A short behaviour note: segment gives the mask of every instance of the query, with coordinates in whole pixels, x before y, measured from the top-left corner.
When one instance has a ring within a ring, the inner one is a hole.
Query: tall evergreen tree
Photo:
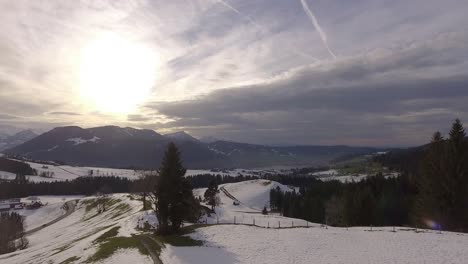
[[[161,234],[165,234],[173,232],[177,232],[182,224],[183,220],[189,218],[192,213],[195,199],[192,192],[192,188],[190,184],[184,177],[186,170],[182,165],[180,157],[180,153],[174,143],[170,143],[168,146],[163,159],[159,173],[159,177],[153,193],[155,197],[155,209],[159,224],[159,231]]]
[[[214,213],[214,208],[219,204],[219,200],[217,198],[217,194],[219,193],[218,186],[216,182],[216,180],[212,180],[209,184],[208,188],[207,189],[204,194],[204,197],[208,204],[209,205],[211,205],[211,209]]]
[[[452,218],[450,222],[451,228],[458,230],[466,230],[468,221],[468,214],[466,211],[468,204],[468,198],[467,194],[468,190],[468,153],[467,151],[468,147],[466,139],[466,133],[460,120],[456,119],[452,126],[449,135],[447,156],[449,165],[447,186],[450,191],[450,200],[448,201],[450,205],[450,209],[449,213]]]
[[[446,163],[446,150],[444,140],[440,132],[435,132],[427,149],[422,161],[421,173],[418,179],[419,196],[416,202],[416,217],[415,221],[417,225],[424,224],[425,220],[430,219],[436,221],[441,224],[441,223],[446,222],[443,218],[446,214],[447,204],[446,198],[448,197],[444,193],[449,192],[451,187],[447,186]]]
[[[435,133],[422,161],[421,172],[419,176],[419,194],[416,203],[416,209],[417,222],[423,222],[430,220],[437,222],[444,229],[464,231],[468,226],[468,213],[465,211],[468,206],[468,196],[466,195],[468,191],[468,163],[466,135],[462,124],[459,119],[456,119],[451,128],[448,139],[444,140],[439,132]]]

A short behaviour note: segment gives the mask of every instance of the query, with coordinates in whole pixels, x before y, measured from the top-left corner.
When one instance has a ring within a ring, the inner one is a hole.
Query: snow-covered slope
[[[468,234],[419,230],[397,227],[396,232],[392,232],[392,227],[375,228],[363,227],[346,228],[322,227],[321,225],[271,214],[261,215],[260,210],[268,201],[270,188],[278,188],[288,192],[291,188],[272,181],[257,180],[221,185],[224,190],[219,195],[222,203],[216,210],[217,214],[205,219],[213,225],[217,221],[224,224],[198,228],[189,236],[195,239],[205,241],[202,247],[177,247],[165,244],[159,257],[164,264],[202,264],[210,263],[223,264],[246,263],[299,263],[360,263],[420,263],[431,264],[446,263],[463,264],[468,258]],[[98,214],[96,206],[92,206],[97,197],[59,197],[51,196],[39,197],[50,205],[26,215],[27,229],[47,223],[52,219],[63,214],[61,202],[79,199],[75,211],[63,219],[28,236],[30,245],[27,249],[0,256],[0,263],[86,263],[98,250],[102,243],[96,242],[97,238],[118,226],[117,237],[132,239],[142,234],[136,227],[143,226],[142,221],[157,222],[151,211],[142,212],[142,203],[129,194],[115,194],[108,197],[110,201],[105,212]],[[142,254],[135,248],[119,248],[106,258],[94,263],[154,263],[150,257]],[[205,189],[196,189],[194,195],[203,195]],[[240,201],[240,205],[233,205],[233,200]],[[227,224],[236,221],[237,225]],[[297,226],[307,226],[310,228],[302,228]]]
[[[116,194],[107,198],[111,199],[105,212],[98,214],[96,207],[90,206],[96,197],[81,198],[76,207],[75,211],[63,219],[32,234],[27,237],[30,243],[27,249],[7,254],[0,255],[0,263],[19,263],[23,264],[30,263],[61,263],[70,258],[74,258],[75,262],[65,262],[68,263],[85,263],[89,258],[95,254],[98,246],[95,240],[101,235],[115,226],[119,226],[118,236],[123,237],[129,237],[137,232],[135,228],[139,219],[146,213],[141,211],[142,206],[140,202],[129,198],[128,194]],[[151,259],[147,256],[140,254],[137,249],[122,249],[114,253],[111,257],[99,262],[100,263],[153,263]],[[26,222],[29,227],[32,222],[42,223],[50,220],[46,215],[47,213],[56,214],[61,210],[55,207],[46,207],[36,210],[36,212],[26,216]],[[66,199],[68,200],[75,199],[78,197],[39,197],[44,200],[49,201]]]
[[[43,164],[31,162],[26,162],[34,169],[38,172],[38,176],[29,175],[26,176],[28,180],[35,182],[47,181],[48,182],[55,181],[59,181],[72,180],[78,177],[83,176],[114,176],[127,178],[131,180],[139,179],[137,178],[140,177],[141,173],[133,170],[123,169],[104,168],[92,167],[84,167],[72,166],[62,165],[64,166],[56,165]],[[9,180],[13,179],[17,176],[12,173],[0,171],[0,179],[5,179]],[[39,176],[44,172],[52,176],[49,177],[43,177]]]
[[[289,227],[294,226],[311,226],[316,224],[308,222],[304,220],[285,217],[275,214],[262,215],[261,211],[265,205],[269,209],[269,194],[270,190],[277,187],[284,191],[292,191],[292,188],[273,181],[263,180],[253,180],[236,183],[223,184],[219,186],[220,191],[219,196],[221,204],[215,208],[215,213],[201,221],[209,224],[220,223],[233,224],[231,223],[244,224],[253,224],[264,227],[273,226]],[[194,190],[194,196],[203,196],[206,188]],[[235,200],[238,204],[234,204]]]
[[[246,263],[351,263],[361,264],[366,263],[423,263],[427,264],[448,263],[465,263],[468,258],[468,234],[445,232],[439,235],[437,231],[423,230],[415,231],[414,229],[397,227],[393,233],[393,227],[372,228],[368,227],[340,228],[327,227],[314,223],[309,223],[303,220],[288,218],[273,214],[261,215],[259,209],[268,204],[269,200],[269,189],[277,187],[284,191],[291,191],[290,187],[264,180],[256,180],[222,185],[219,187],[227,192],[220,192],[221,205],[215,209],[217,214],[205,219],[208,223],[224,223],[229,225],[215,225],[198,229],[189,236],[195,239],[205,241],[204,247],[176,247],[168,245],[162,252],[161,259],[165,264]],[[202,196],[206,189],[197,189],[194,194]],[[242,204],[233,206],[233,197]],[[257,227],[247,226],[253,224]]]
[[[254,180],[248,181],[241,182],[222,185],[220,186],[223,188],[233,196],[239,200],[242,204],[253,209],[258,210],[262,210],[264,206],[269,207],[269,200],[270,190],[278,188],[285,192],[286,191],[291,191],[293,190],[289,187],[281,184],[277,182],[266,180]]]
[[[225,226],[221,225],[198,229],[191,237],[200,240],[206,241],[204,247],[178,247],[168,246],[163,251],[161,257],[165,264],[196,264],[215,263],[219,264],[248,263],[267,263],[271,264],[296,263],[300,264],[315,263],[336,263],[359,264],[368,263],[391,264],[396,263],[437,264],[441,263],[464,264],[468,258],[468,234],[448,233],[438,234],[434,232],[424,233],[416,233],[412,231],[403,231],[391,232],[389,228],[385,230],[372,232],[367,231],[363,228],[330,228],[326,229],[322,228],[269,229],[238,225]]]

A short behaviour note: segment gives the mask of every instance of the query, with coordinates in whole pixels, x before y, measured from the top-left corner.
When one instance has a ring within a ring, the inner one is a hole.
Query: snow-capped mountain
[[[0,134],[0,151],[7,149],[12,148],[23,143],[32,139],[37,136],[37,134],[31,130],[24,130],[12,135],[9,135],[5,133]]]
[[[185,132],[180,132],[164,135],[159,134],[153,130],[129,128],[123,128],[115,126],[107,126],[84,129],[76,126],[55,128],[22,144],[4,151],[7,154],[23,156],[27,158],[39,160],[59,161],[74,165],[114,167],[122,168],[126,167],[153,168],[159,167],[168,142],[174,142],[180,150],[184,165],[188,168],[196,169],[211,168],[254,168],[276,166],[295,166],[316,165],[325,163],[342,156],[373,153],[380,150],[374,148],[339,146],[300,146],[280,147],[224,141],[217,141],[209,143],[203,143]]]

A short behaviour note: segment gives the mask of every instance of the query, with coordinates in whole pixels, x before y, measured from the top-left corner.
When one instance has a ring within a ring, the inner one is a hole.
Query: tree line
[[[300,187],[298,192],[283,192],[279,189],[273,189],[270,193],[271,208],[286,216],[300,218],[314,222],[323,223],[339,226],[350,226],[371,225],[380,226],[405,225],[419,227],[468,232],[468,164],[468,144],[465,131],[461,122],[457,119],[453,124],[448,136],[445,139],[439,131],[434,134],[429,144],[406,152],[389,153],[377,159],[385,165],[400,171],[400,176],[396,178],[385,178],[379,173],[360,182],[342,183],[337,181],[323,182],[312,178],[276,176],[271,178],[284,184],[292,185]]]
[[[2,212],[0,215],[0,254],[5,254],[14,251],[18,249],[23,249],[27,247],[29,243],[25,236],[24,231],[24,217],[14,212]]]
[[[35,195],[92,195],[98,193],[113,193],[132,192],[136,183],[126,178],[116,177],[105,177],[97,176],[95,177],[79,177],[73,180],[46,182],[32,182],[28,181],[24,182],[20,181],[8,181],[0,182],[0,199],[15,198],[25,197]]]

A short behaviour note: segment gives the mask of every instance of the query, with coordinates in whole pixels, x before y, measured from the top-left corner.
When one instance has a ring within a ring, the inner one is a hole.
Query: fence
[[[341,229],[372,232],[395,232],[402,231],[420,233],[433,233],[442,234],[442,230],[437,230],[423,229],[411,227],[401,227],[391,226],[379,227],[371,226],[349,227],[332,227],[325,224],[319,224],[300,219],[293,219],[280,216],[268,215],[263,215],[253,214],[250,216],[246,213],[241,215],[234,215],[231,217],[226,217],[220,218],[216,217],[208,217],[201,221],[200,224],[213,225],[238,225],[253,226],[261,228],[279,229],[302,228],[320,228],[322,229],[337,228]]]
[[[309,222],[305,220],[299,219],[293,219],[279,216],[261,215],[256,214],[251,216],[247,214],[243,214],[239,215],[234,215],[230,217],[226,217],[220,218],[216,217],[207,217],[200,223],[209,225],[226,224],[242,225],[253,226],[264,228],[274,228],[278,229],[287,228],[298,228],[321,227],[326,228],[326,225],[322,225],[314,223]]]

